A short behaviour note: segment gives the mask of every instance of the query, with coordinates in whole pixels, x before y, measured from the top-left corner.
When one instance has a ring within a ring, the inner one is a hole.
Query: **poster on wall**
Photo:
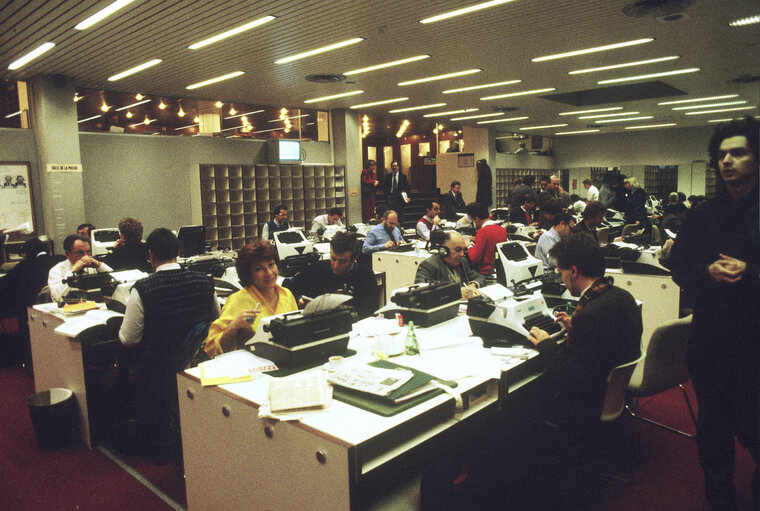
[[[30,162],[0,162],[0,228],[7,229],[13,229],[26,224],[30,225],[32,229],[24,229],[24,231],[36,232],[34,217],[30,176]]]

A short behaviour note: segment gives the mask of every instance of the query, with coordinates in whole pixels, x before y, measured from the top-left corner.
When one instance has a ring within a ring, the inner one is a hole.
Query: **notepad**
[[[328,405],[329,389],[323,371],[308,371],[283,378],[274,378],[270,381],[269,400],[270,409],[272,413],[289,412],[324,408]]]
[[[110,331],[113,332],[117,331],[123,320],[123,314],[114,311],[97,309],[87,311],[84,315],[77,317],[69,318],[55,329],[56,333],[69,337],[74,338],[91,329],[99,327],[107,328],[106,332]]]
[[[201,375],[201,386],[210,386],[243,382],[252,380],[263,372],[277,370],[277,366],[272,362],[257,356],[245,350],[238,350],[220,355],[211,360],[199,364]]]

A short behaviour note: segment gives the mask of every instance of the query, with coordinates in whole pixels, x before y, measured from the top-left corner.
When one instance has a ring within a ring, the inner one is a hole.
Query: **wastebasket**
[[[49,390],[36,393],[30,396],[27,401],[38,447],[45,450],[55,450],[68,445],[76,438],[78,430],[78,411],[76,399],[71,390],[62,388],[54,388]]]

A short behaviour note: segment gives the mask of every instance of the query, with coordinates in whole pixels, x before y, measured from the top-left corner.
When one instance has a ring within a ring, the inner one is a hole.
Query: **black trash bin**
[[[55,450],[71,444],[78,434],[78,411],[76,399],[71,390],[62,388],[54,388],[49,390],[37,393],[30,396],[27,401],[37,442],[39,448],[46,450]]]

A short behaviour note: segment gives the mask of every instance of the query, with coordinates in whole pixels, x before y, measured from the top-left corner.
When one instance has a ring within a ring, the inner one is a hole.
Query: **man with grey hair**
[[[486,278],[473,270],[465,260],[465,254],[466,244],[461,234],[455,231],[447,231],[439,253],[431,256],[424,260],[418,267],[414,283],[455,282],[461,284],[461,298],[465,300],[479,295],[478,288],[486,284]]]

